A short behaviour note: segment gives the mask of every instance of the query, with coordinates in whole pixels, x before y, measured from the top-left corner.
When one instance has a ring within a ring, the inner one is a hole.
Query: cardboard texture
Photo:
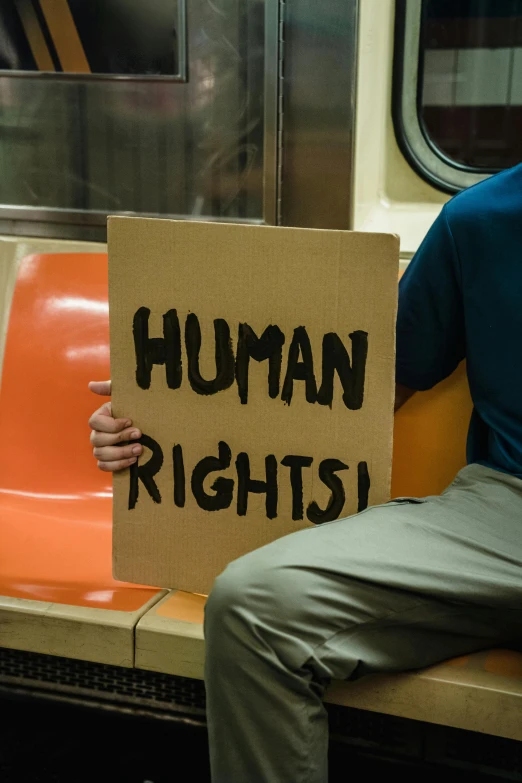
[[[109,218],[109,250],[111,346],[114,414],[130,417],[146,436],[144,453],[137,466],[114,477],[114,574],[119,579],[206,593],[218,573],[235,558],[284,534],[348,514],[389,499],[391,464],[394,385],[394,352],[399,242],[393,235],[129,218]]]

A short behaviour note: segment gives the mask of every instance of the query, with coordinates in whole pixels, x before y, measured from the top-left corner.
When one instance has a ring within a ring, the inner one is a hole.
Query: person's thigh
[[[250,637],[275,650],[285,666],[295,671],[306,668],[320,678],[357,676],[372,671],[391,671],[425,666],[448,657],[486,647],[522,635],[520,604],[522,596],[522,482],[476,465],[465,469],[443,495],[416,502],[400,501],[369,509],[359,515],[295,533],[278,540],[232,563],[218,580],[209,601],[209,612],[217,621],[224,613],[248,630]]]

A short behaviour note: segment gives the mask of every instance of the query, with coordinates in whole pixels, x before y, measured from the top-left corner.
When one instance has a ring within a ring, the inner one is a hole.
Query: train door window
[[[31,225],[42,227],[27,232],[61,236],[103,238],[106,215],[120,213],[263,220],[263,144],[265,25],[264,1],[256,0],[211,3],[206,0],[53,0],[2,0],[0,9],[0,231],[9,230],[14,219],[24,230]]]
[[[183,21],[181,14],[182,4],[168,0],[96,0],[3,0],[0,16],[2,43],[0,50],[0,68],[18,71],[40,71],[96,74],[181,76],[185,58],[179,49],[185,37],[180,34]]]
[[[399,0],[397,10],[397,44],[395,70],[394,119],[399,142],[410,161],[426,179],[445,190],[454,192],[496,172],[519,163],[522,159],[522,135],[520,129],[522,118],[522,0]]]

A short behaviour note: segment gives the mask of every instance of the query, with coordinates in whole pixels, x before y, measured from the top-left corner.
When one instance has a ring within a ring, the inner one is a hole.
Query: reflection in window
[[[458,164],[477,169],[492,170],[502,169],[516,164],[522,160],[522,15],[522,0],[424,0],[421,30],[421,75],[420,86],[421,120],[429,140],[445,155]]]

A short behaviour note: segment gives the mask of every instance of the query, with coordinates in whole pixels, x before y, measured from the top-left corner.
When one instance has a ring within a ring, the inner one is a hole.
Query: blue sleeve
[[[397,326],[396,382],[417,391],[429,389],[452,373],[465,355],[465,333],[460,268],[457,252],[448,219],[447,210],[444,208],[430,230],[400,281]]]

